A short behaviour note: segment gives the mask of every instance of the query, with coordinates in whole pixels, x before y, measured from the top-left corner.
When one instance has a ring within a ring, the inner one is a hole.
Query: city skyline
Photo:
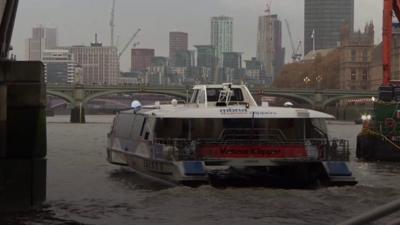
[[[265,0],[252,0],[244,2],[231,0],[215,0],[195,1],[171,0],[167,2],[154,0],[148,1],[143,0],[125,1],[117,1],[116,25],[116,34],[120,36],[119,46],[124,45],[135,30],[140,27],[144,30],[138,36],[136,40],[141,42],[140,48],[156,48],[156,55],[168,56],[168,32],[177,30],[189,33],[189,49],[194,49],[193,45],[200,44],[209,44],[209,23],[210,17],[222,15],[230,16],[235,19],[234,36],[234,51],[244,52],[243,59],[249,59],[256,55],[257,23],[258,16],[264,15]],[[96,0],[96,7],[91,6],[93,1],[86,0],[79,1],[80,8],[75,4],[70,4],[75,0],[60,0],[56,1],[42,0],[21,0],[15,27],[15,31],[12,43],[15,50],[13,51],[19,59],[24,59],[24,41],[30,34],[31,28],[40,25],[59,28],[59,42],[62,46],[82,44],[88,45],[94,38],[94,33],[98,32],[100,42],[109,43],[109,23],[111,8],[111,0]],[[272,13],[277,14],[282,20],[287,19],[291,25],[294,39],[303,39],[304,8],[304,1],[294,0],[283,0],[278,2],[273,0],[272,7]],[[362,28],[368,21],[373,20],[376,26],[377,35],[376,42],[380,39],[382,3],[372,0],[355,0],[355,30]],[[121,59],[121,70],[129,71],[130,63],[129,54],[124,54]],[[283,29],[283,42],[289,54],[291,52],[286,30]],[[74,11],[74,17],[70,16],[70,11]]]

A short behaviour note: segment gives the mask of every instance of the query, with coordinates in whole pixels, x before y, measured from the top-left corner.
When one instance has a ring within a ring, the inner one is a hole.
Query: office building
[[[31,61],[40,61],[42,60],[43,52],[45,49],[44,39],[39,39],[35,40],[35,39],[30,38],[26,40],[25,47],[25,59]]]
[[[195,55],[194,51],[188,50],[181,50],[176,52],[175,63],[173,66],[176,67],[191,67],[194,65],[195,59]]]
[[[42,59],[44,66],[45,82],[53,84],[73,84],[75,79],[75,75],[76,63],[72,53],[65,49],[53,49],[49,50],[44,50],[43,53],[43,59]]]
[[[45,41],[45,49],[52,49],[57,47],[58,46],[57,37],[57,28],[56,28],[37,27],[36,27],[32,29],[32,39],[36,40],[40,39],[44,39]]]
[[[120,70],[119,69],[119,59],[117,49],[116,47],[104,46],[96,41],[96,42],[91,44],[91,46],[75,46],[64,48],[69,50],[74,56],[76,62],[82,69],[82,84],[91,84],[112,85],[116,84],[118,80]]]
[[[325,49],[336,48],[340,46],[340,32],[341,28],[344,24],[348,24],[352,32],[354,28],[354,0],[305,0],[304,48],[304,55],[313,50],[313,36],[315,39],[315,49]]]
[[[215,66],[216,60],[216,56],[215,58],[216,52],[216,50],[213,45],[196,45],[195,47],[197,50],[197,67],[205,67],[212,68]]]
[[[167,76],[168,60],[166,57],[157,56],[153,56],[151,63],[147,72],[146,73],[146,79],[145,83],[147,84],[154,85],[167,85],[169,84],[169,80]]]
[[[239,83],[241,78],[242,60],[242,53],[236,52],[227,52],[223,53],[223,69],[218,72],[223,74],[223,77],[219,76],[219,80],[216,80],[217,83],[226,82],[234,82],[239,81]]]
[[[242,67],[242,53],[238,52],[227,52],[223,53],[223,67],[226,68],[241,69]]]
[[[246,67],[245,70],[245,79],[247,82],[252,81],[251,83],[264,84],[265,81],[261,80],[262,68],[262,64],[254,57],[252,57],[251,60],[245,60]]]
[[[184,32],[170,32],[169,35],[169,52],[170,64],[171,66],[175,66],[176,62],[176,58],[177,52],[182,51],[187,51],[188,49],[188,34]]]
[[[218,61],[218,65],[222,67],[223,57],[223,53],[226,52],[232,52],[233,50],[233,17],[220,16],[218,17],[212,17],[211,20],[211,44],[215,49],[215,53]]]
[[[155,51],[154,49],[136,48],[131,50],[131,71],[139,71],[144,72],[151,66],[152,62],[153,59],[155,55]]]
[[[42,60],[43,56],[43,51],[46,49],[53,49],[57,47],[57,28],[36,27],[32,29],[32,37],[26,40],[26,47],[25,54],[26,60],[35,60],[39,61]]]

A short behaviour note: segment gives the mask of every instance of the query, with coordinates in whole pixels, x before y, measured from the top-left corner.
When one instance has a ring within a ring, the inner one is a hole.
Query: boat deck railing
[[[222,151],[228,149],[233,146],[252,147],[257,148],[261,146],[276,147],[281,147],[296,146],[302,148],[306,151],[307,155],[304,160],[336,161],[349,161],[350,152],[349,151],[349,144],[348,140],[338,139],[331,140],[323,139],[286,140],[268,139],[244,139],[239,138],[235,139],[199,139],[195,140],[181,139],[155,139],[153,142],[167,147],[162,149],[167,149],[165,154],[171,156],[176,160],[210,159],[216,156],[215,151]],[[212,149],[205,155],[199,155],[198,149],[212,146]]]
[[[224,129],[220,134],[218,140],[237,140],[239,139],[244,140],[242,139],[248,140],[246,139],[253,140],[268,140],[278,142],[286,142],[287,138],[285,134],[279,129],[273,129],[251,128],[246,129],[242,128],[239,128],[237,129]]]

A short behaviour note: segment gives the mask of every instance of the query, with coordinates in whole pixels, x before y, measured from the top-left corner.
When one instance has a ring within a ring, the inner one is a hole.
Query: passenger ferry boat
[[[139,102],[134,102],[132,110],[122,111],[116,116],[108,136],[107,158],[110,163],[127,166],[141,174],[172,185],[182,184],[192,186],[207,184],[218,186],[235,185],[263,185],[285,187],[306,187],[318,184],[327,185],[354,185],[356,182],[346,163],[349,157],[348,140],[329,140],[325,120],[334,116],[312,110],[287,107],[270,107],[266,105],[258,106],[247,87],[243,85],[221,84],[223,85],[195,85],[190,102],[179,105],[175,99],[168,105],[141,106]]]

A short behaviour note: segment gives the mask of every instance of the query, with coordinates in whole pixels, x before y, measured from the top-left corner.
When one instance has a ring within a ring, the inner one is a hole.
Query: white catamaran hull
[[[334,118],[330,115],[312,110],[280,107],[261,107],[257,105],[248,89],[242,85],[223,85],[199,85],[194,87],[192,98],[189,104],[180,105],[174,100],[171,105],[158,105],[142,108],[139,102],[132,104],[133,110],[121,112],[115,117],[108,138],[107,158],[110,163],[126,166],[143,175],[174,185],[179,184],[195,186],[200,184],[225,185],[249,185],[253,184],[303,187],[321,183],[329,185],[356,184],[356,182],[347,166],[348,154],[348,142],[340,140],[329,140],[324,119]]]

